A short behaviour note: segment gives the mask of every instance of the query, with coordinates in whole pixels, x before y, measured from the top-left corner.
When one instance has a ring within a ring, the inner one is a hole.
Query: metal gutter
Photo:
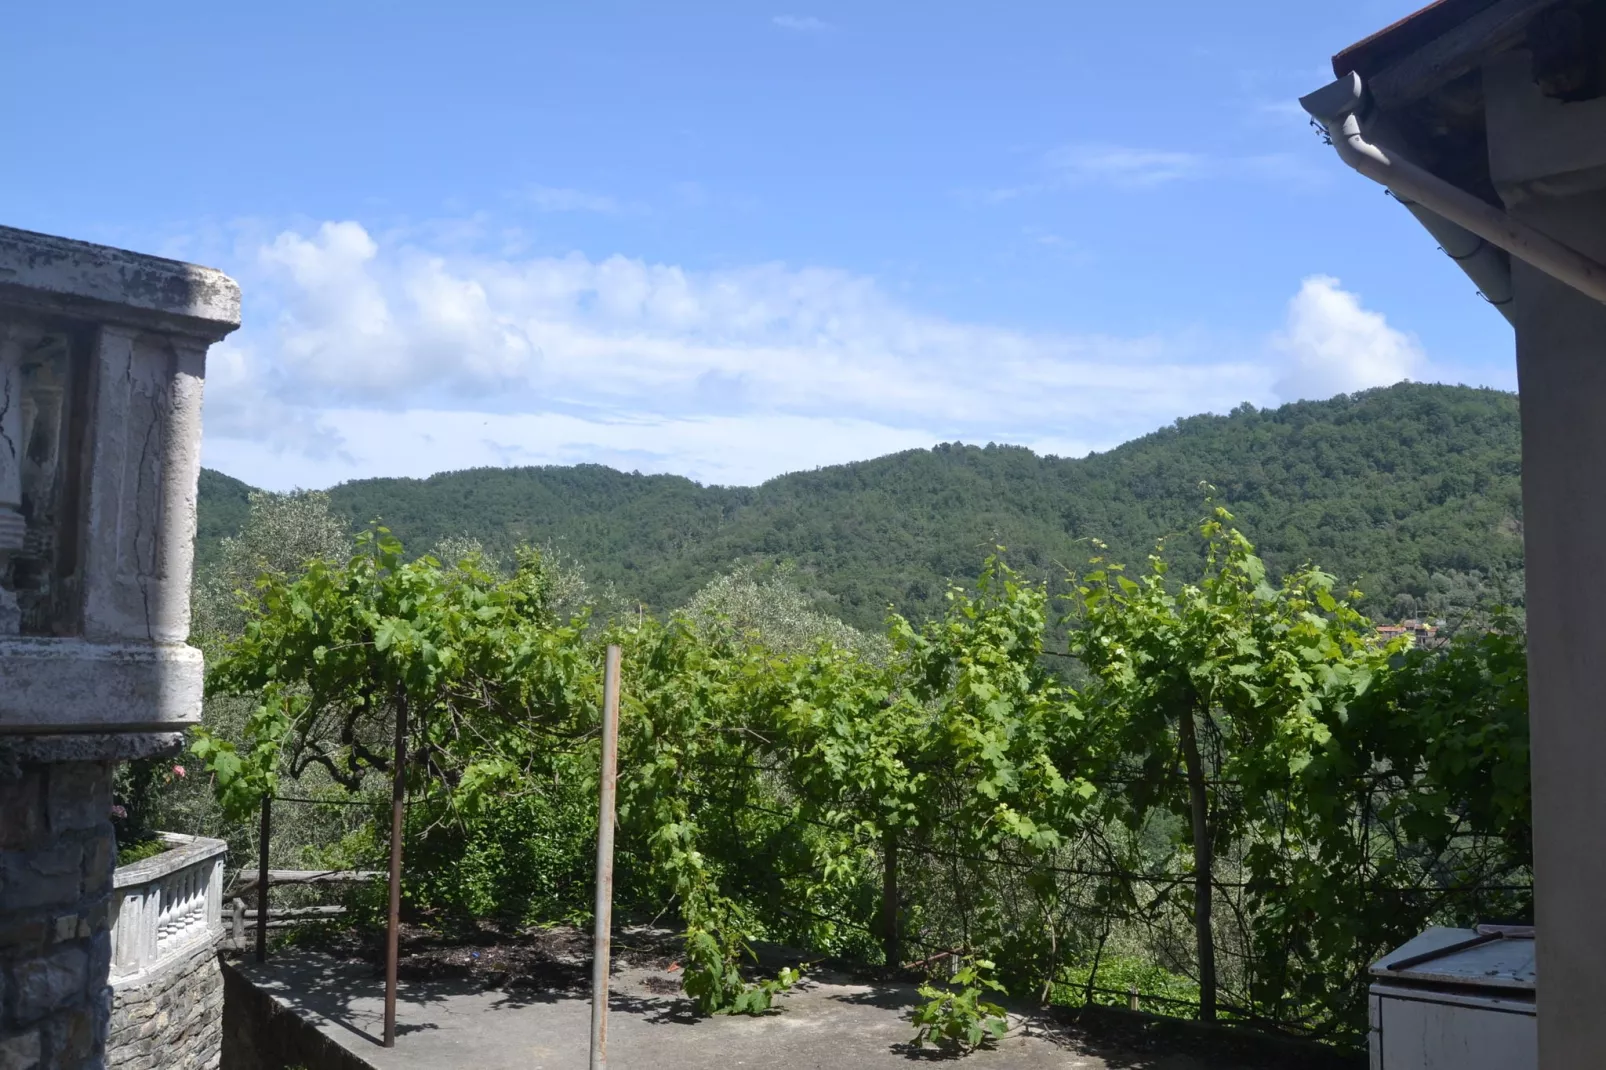
[[[1516,257],[1602,303],[1606,303],[1606,266],[1513,217],[1503,210],[1417,166],[1397,152],[1376,146],[1364,137],[1360,117],[1365,92],[1360,76],[1353,72],[1300,99],[1301,106],[1324,127],[1340,158],[1355,170],[1381,184],[1410,208],[1481,288],[1487,284],[1478,278],[1483,274],[1495,292],[1483,291],[1493,301],[1510,296],[1509,270],[1502,290],[1494,263],[1472,241],[1477,238]],[[1456,249],[1466,250],[1459,258]]]
[[[1476,285],[1484,298],[1510,322],[1513,314],[1513,294],[1509,253],[1478,235],[1432,211],[1419,202],[1410,200],[1397,191],[1391,191],[1395,197],[1437,241],[1442,251],[1453,260]]]

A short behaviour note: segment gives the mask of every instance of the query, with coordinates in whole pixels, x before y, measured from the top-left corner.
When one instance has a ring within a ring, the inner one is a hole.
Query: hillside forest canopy
[[[1137,987],[1149,1007],[1316,1036],[1346,1047],[1364,1041],[1364,966],[1427,925],[1531,918],[1526,701],[1514,399],[1493,391],[1407,385],[1326,402],[1192,419],[1100,456],[1069,462],[1010,448],[940,447],[730,490],[591,468],[467,472],[421,481],[371,481],[304,495],[257,495],[208,473],[195,628],[210,662],[205,722],[192,748],[205,777],[136,769],[125,785],[130,825],[220,835],[250,854],[262,795],[304,799],[277,826],[269,854],[285,867],[377,868],[388,827],[388,742],[399,713],[408,711],[405,911],[415,923],[439,927],[584,922],[589,912],[602,654],[610,642],[624,648],[618,894],[623,917],[669,919],[684,932],[685,992],[704,1013],[761,1011],[797,977],[756,973],[748,949],[759,940],[884,967],[958,961],[925,987],[920,1036],[972,1048],[998,1026],[988,992],[1056,1003],[1118,1002]],[[1375,620],[1435,607],[1464,612],[1452,639],[1426,648],[1377,634]],[[368,887],[351,900],[357,924],[376,919],[382,891]]]
[[[1404,383],[1392,387],[1265,410],[1244,405],[1227,416],[1195,416],[1108,451],[1080,459],[1040,457],[1020,447],[947,445],[780,477],[757,487],[709,487],[675,476],[644,476],[593,466],[461,470],[424,479],[371,479],[330,488],[330,510],[353,530],[381,521],[408,547],[427,548],[453,536],[468,536],[505,558],[521,543],[552,548],[582,566],[594,584],[659,614],[683,605],[709,581],[736,568],[791,564],[794,582],[825,612],[865,631],[880,632],[889,604],[915,620],[941,613],[948,584],[972,582],[992,546],[1007,546],[1012,566],[1063,595],[1063,577],[1088,557],[1086,538],[1100,538],[1123,560],[1141,560],[1158,538],[1187,531],[1198,511],[1200,482],[1210,483],[1277,576],[1314,560],[1363,594],[1359,607],[1377,620],[1454,615],[1476,604],[1522,605],[1520,434],[1516,395],[1487,389]],[[240,529],[251,487],[209,470],[202,477],[199,552],[202,572],[215,560],[223,537]]]

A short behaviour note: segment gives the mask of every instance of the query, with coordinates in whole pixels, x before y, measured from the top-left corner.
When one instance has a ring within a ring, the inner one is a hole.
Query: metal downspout
[[[1442,251],[1453,260],[1476,285],[1484,298],[1510,322],[1513,315],[1513,295],[1509,254],[1477,235],[1427,208],[1419,202],[1409,200],[1398,191],[1390,190],[1392,194],[1437,241]]]
[[[1324,127],[1341,159],[1358,172],[1387,187],[1420,221],[1509,319],[1510,289],[1509,268],[1499,263],[1491,245],[1516,257],[1594,299],[1606,303],[1606,267],[1466,191],[1413,164],[1399,153],[1370,144],[1363,135],[1358,113],[1364,97],[1361,77],[1354,72],[1300,99],[1301,106]]]

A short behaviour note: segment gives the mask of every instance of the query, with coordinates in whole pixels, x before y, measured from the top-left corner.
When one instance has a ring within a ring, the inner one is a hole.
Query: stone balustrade
[[[223,933],[221,902],[226,845],[220,840],[165,834],[172,848],[157,856],[115,870],[110,976],[113,992],[105,1065],[110,1070],[214,1070],[220,1062],[222,982],[216,950]]]
[[[115,870],[111,978],[114,987],[136,983],[200,947],[213,947],[223,934],[221,903],[226,844],[220,840],[165,834],[173,848],[153,857]]]

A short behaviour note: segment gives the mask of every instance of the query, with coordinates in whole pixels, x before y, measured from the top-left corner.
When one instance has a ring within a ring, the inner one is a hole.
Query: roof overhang
[[[1507,212],[1532,195],[1563,196],[1606,187],[1606,0],[1440,0],[1333,56],[1338,81],[1301,99],[1349,165],[1392,190],[1489,296],[1509,317],[1510,271],[1507,254],[1516,256],[1606,302],[1606,267],[1565,245],[1565,236],[1544,234]]]
[[[1416,164],[1493,204],[1503,205],[1490,173],[1484,71],[1499,56],[1515,62],[1517,53],[1546,97],[1575,103],[1606,95],[1606,2],[1570,0],[1440,0],[1337,53],[1331,62],[1336,76],[1359,73],[1366,88],[1368,117],[1380,124],[1390,146],[1409,153]]]

